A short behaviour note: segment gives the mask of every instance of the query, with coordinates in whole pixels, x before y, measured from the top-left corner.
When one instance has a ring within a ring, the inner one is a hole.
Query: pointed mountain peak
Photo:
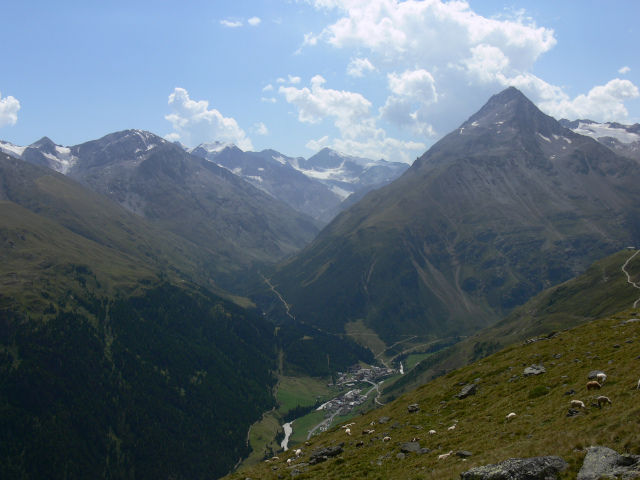
[[[40,150],[42,152],[54,155],[57,153],[56,148],[56,144],[46,136],[30,145],[30,147]]]
[[[461,127],[463,129],[468,128],[481,127],[494,132],[503,132],[510,128],[514,132],[534,134],[538,133],[546,137],[554,134],[559,135],[563,134],[564,128],[557,120],[545,114],[519,90],[514,87],[510,87],[491,97],[485,105],[475,114],[468,119]]]

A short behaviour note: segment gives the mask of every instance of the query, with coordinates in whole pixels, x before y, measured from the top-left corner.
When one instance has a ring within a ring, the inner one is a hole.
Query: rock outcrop
[[[621,454],[607,447],[593,446],[588,448],[588,451],[582,466],[577,476],[577,480],[596,480],[602,478],[640,478],[640,455],[635,455]]]
[[[536,457],[524,459],[516,458],[507,460],[498,464],[476,467],[464,472],[460,476],[461,480],[556,480],[558,473],[564,470],[568,467],[568,463],[560,457],[554,456],[546,456],[544,457]]]

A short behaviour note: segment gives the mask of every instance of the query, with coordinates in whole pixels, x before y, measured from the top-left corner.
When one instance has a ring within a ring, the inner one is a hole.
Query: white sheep
[[[391,437],[387,436],[386,435],[383,439],[383,442],[389,442],[391,439]]]
[[[603,373],[598,373],[596,377],[597,381],[602,385],[605,381],[607,377],[607,375]]]
[[[279,457],[278,456],[274,456],[273,458],[272,456],[272,460],[275,460],[273,461],[278,460],[279,460]]]
[[[448,430],[451,431],[455,430],[456,426],[457,425],[453,425],[449,427]]]
[[[601,389],[601,385],[599,382],[595,381],[589,381],[586,385],[588,391],[592,389]]]
[[[345,431],[345,432],[347,435],[351,435],[351,430],[350,428],[346,428]]]
[[[578,408],[585,408],[585,404],[582,401],[578,400],[571,400],[571,407]]]
[[[515,417],[516,417],[516,413],[512,412],[510,413],[506,416],[506,419],[507,421]]]
[[[292,458],[288,458],[290,459],[287,459],[286,463],[288,464],[286,465],[291,465],[292,463]]]
[[[431,430],[427,433],[430,435],[435,435],[436,433],[436,431],[435,430]]]
[[[454,451],[447,452],[449,453],[439,455],[438,460],[442,460],[448,458],[453,452]]]
[[[597,399],[598,407],[601,408],[603,404],[612,404],[611,400],[608,397],[604,396],[599,396]]]
[[[298,457],[302,455],[302,451],[301,449],[297,449],[295,452],[295,455]]]

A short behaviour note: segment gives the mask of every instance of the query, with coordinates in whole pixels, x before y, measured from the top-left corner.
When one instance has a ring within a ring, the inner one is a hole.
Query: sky
[[[640,122],[640,24],[640,2],[636,0],[535,0],[476,0],[443,2],[438,0],[112,0],[108,2],[91,0],[25,1],[3,2],[0,36],[0,139],[24,147],[46,136],[61,146],[77,145],[126,128],[142,129],[191,147],[207,142],[232,142],[245,151],[271,148],[287,156],[308,158],[324,147],[361,157],[411,163],[439,139],[463,123],[494,94],[515,85],[544,112],[557,118],[584,119],[632,124]]]

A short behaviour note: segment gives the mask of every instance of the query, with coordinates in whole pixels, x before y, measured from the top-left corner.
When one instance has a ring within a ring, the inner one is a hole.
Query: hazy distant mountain
[[[397,162],[377,161],[345,155],[326,148],[307,160],[301,157],[289,157],[273,150],[266,150],[259,152],[244,152],[231,143],[214,142],[200,145],[188,151],[227,168],[259,188],[282,200],[295,209],[308,214],[319,220],[322,224],[326,224],[347,206],[356,202],[351,200],[343,205],[341,203],[353,193],[359,193],[358,199],[369,191],[387,184],[402,174],[410,166]]]
[[[207,260],[213,277],[261,262],[272,262],[301,248],[310,242],[318,231],[313,219],[296,211],[284,203],[252,186],[228,170],[185,151],[176,145],[148,132],[130,130],[111,134],[99,139],[68,148],[57,146],[47,137],[22,150],[5,144],[4,149],[32,164],[44,165],[63,173],[111,199],[120,205],[210,252]]]
[[[437,143],[394,182],[370,194],[334,219],[305,250],[276,267],[270,279],[294,316],[332,331],[343,331],[346,323],[360,319],[390,342],[398,340],[397,334],[436,335],[467,334],[490,324],[543,289],[573,277],[598,258],[640,241],[640,164],[618,156],[589,137],[574,133],[543,113],[515,88],[510,88],[495,96],[476,114]]]
[[[617,123],[606,123],[602,124],[589,120],[582,120],[570,121],[562,118],[559,122],[564,126],[582,135],[590,136],[620,155],[640,161],[640,124],[635,124],[630,126]]]
[[[322,183],[306,175],[293,167],[297,163],[297,159],[286,157],[278,152],[271,150],[265,150],[261,152],[244,152],[234,145],[227,143],[211,143],[200,145],[190,152],[195,155],[204,158],[224,167],[253,185],[287,204],[296,210],[307,214],[325,224],[324,216],[338,206],[341,201],[340,197],[332,192]]]

